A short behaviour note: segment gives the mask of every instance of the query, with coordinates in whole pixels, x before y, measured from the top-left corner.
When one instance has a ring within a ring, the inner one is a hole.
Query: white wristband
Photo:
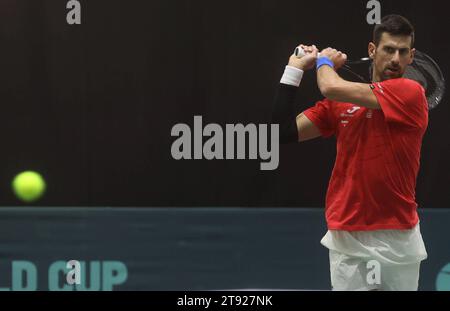
[[[281,83],[298,87],[299,86],[303,76],[304,71],[300,69],[291,66],[287,66],[286,65],[285,70],[280,82]]]

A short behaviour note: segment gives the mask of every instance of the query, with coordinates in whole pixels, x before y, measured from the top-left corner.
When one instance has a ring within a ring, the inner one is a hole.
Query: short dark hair
[[[413,47],[415,38],[413,25],[404,17],[396,14],[392,14],[386,16],[381,19],[380,23],[375,26],[373,33],[373,41],[377,47],[380,42],[383,33],[387,32],[391,35],[403,35],[412,37],[411,43],[411,47]]]

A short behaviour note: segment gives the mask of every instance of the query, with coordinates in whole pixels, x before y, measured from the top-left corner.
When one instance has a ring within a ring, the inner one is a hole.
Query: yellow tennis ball
[[[26,202],[32,202],[37,200],[44,194],[46,187],[45,181],[39,173],[32,171],[25,171],[15,176],[12,183],[12,187],[14,192],[19,199]]]

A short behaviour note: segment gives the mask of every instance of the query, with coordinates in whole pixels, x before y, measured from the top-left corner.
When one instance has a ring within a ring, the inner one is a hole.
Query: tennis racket
[[[440,104],[445,94],[445,80],[441,70],[436,62],[428,55],[420,51],[416,50],[413,63],[407,67],[403,77],[416,81],[424,87],[429,109],[431,110]],[[371,83],[372,71],[372,60],[367,57],[355,60],[348,60],[346,63],[341,69],[347,73],[346,79],[352,80],[356,79],[360,82]],[[294,55],[300,58],[306,55],[302,48],[297,47],[294,52]]]

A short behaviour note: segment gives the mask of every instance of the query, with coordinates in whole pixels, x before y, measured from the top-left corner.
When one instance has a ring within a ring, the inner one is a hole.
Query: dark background
[[[41,172],[48,182],[48,193],[38,204],[76,206],[322,206],[335,155],[335,139],[322,139],[282,147],[278,171],[259,171],[259,161],[202,161],[174,161],[169,150],[174,139],[169,133],[173,125],[180,122],[192,124],[194,115],[202,115],[205,123],[268,123],[274,94],[288,58],[298,43],[315,43],[321,47],[331,46],[346,51],[352,59],[365,56],[372,29],[366,22],[366,1],[296,1],[251,0],[241,1],[189,0],[130,1],[108,0],[82,1],[82,25],[71,26],[66,23],[66,0],[0,0],[0,143],[0,205],[21,205],[10,191],[10,182],[16,173],[29,169]],[[442,104],[430,113],[429,127],[423,143],[421,169],[418,179],[417,200],[422,207],[450,207],[450,195],[447,189],[450,183],[450,145],[448,141],[450,106],[447,95]],[[416,28],[417,48],[431,55],[440,64],[445,76],[449,76],[448,56],[450,49],[446,35],[450,22],[442,2],[416,0],[402,1],[382,1],[382,14],[399,13],[409,18]],[[303,80],[301,87],[303,101],[299,101],[299,111],[308,107],[320,98],[312,71]]]

